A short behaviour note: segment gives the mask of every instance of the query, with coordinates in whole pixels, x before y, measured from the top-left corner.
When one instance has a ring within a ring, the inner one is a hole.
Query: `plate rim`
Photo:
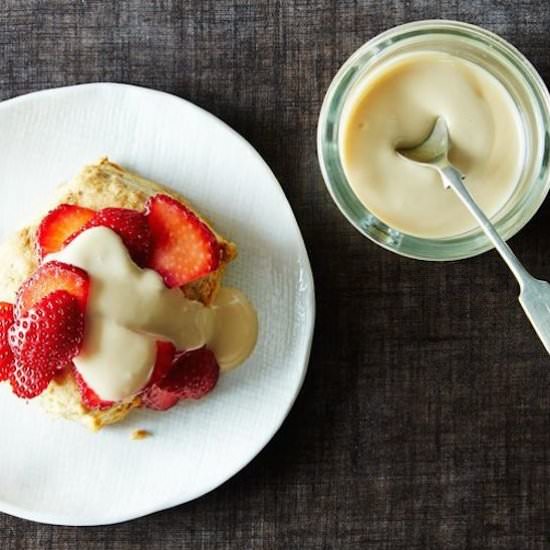
[[[0,498],[0,512],[23,519],[43,524],[76,527],[87,527],[105,525],[112,525],[136,519],[191,502],[213,491],[228,481],[250,464],[269,443],[280,429],[294,405],[303,385],[309,366],[312,344],[315,330],[316,312],[315,285],[308,252],[293,209],[277,178],[265,160],[251,143],[228,124],[212,113],[190,101],[168,92],[137,85],[107,81],[101,81],[42,89],[6,99],[0,102],[0,113],[9,106],[32,100],[37,96],[54,95],[59,92],[79,89],[108,88],[129,88],[144,94],[183,102],[190,108],[199,110],[203,116],[210,118],[211,122],[228,131],[259,159],[275,188],[289,208],[299,250],[303,257],[301,264],[302,273],[307,277],[306,304],[308,325],[303,356],[300,360],[300,376],[286,408],[281,414],[280,418],[270,433],[264,436],[257,448],[246,456],[230,474],[221,481],[217,480],[210,485],[197,491],[190,498],[172,498],[163,503],[144,507],[131,513],[119,513],[107,520],[94,519],[74,521],[70,517],[46,512],[31,511]]]

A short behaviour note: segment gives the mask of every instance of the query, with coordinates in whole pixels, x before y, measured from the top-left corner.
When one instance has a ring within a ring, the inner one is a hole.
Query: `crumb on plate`
[[[152,436],[152,433],[150,431],[142,429],[137,429],[132,432],[131,437],[132,440],[141,440],[146,438]]]

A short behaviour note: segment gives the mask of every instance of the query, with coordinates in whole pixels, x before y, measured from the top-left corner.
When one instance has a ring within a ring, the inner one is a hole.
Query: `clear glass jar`
[[[370,71],[401,54],[424,51],[444,52],[468,60],[487,70],[503,84],[515,103],[520,114],[525,148],[523,163],[515,190],[507,202],[492,220],[501,236],[507,240],[520,230],[533,216],[547,195],[550,185],[549,153],[550,145],[550,97],[546,87],[536,70],[520,52],[497,35],[473,25],[453,21],[431,20],[410,23],[390,29],[367,42],[346,61],[333,79],[323,102],[318,127],[318,156],[323,176],[330,194],[344,215],[363,234],[381,246],[402,255],[422,260],[455,260],[473,256],[489,250],[493,246],[479,228],[456,236],[437,239],[420,238],[400,232],[379,220],[359,201],[346,178],[340,157],[339,142],[343,109],[347,99]]]

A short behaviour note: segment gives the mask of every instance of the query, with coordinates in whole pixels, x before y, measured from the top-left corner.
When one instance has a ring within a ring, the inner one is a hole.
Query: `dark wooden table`
[[[4,0],[0,5],[0,100],[49,87],[96,81],[119,81],[157,88],[191,100],[229,123],[258,149],[277,175],[295,212],[308,247],[317,287],[318,319],[309,371],[302,393],[279,434],[247,468],[217,490],[192,503],[118,526],[90,528],[48,527],[0,514],[0,548],[4,550],[217,548],[224,549],[523,549],[550,549],[550,362],[516,303],[517,286],[494,252],[466,261],[447,264],[422,263],[394,256],[365,240],[341,216],[327,194],[318,169],[315,147],[316,122],[323,95],[336,69],[356,48],[380,31],[408,20],[447,17],[476,23],[499,33],[522,50],[550,82],[550,6],[547,1],[415,1],[299,0],[291,2],[212,1],[136,1],[62,0],[54,1]],[[511,244],[534,274],[550,279],[550,208],[547,204]]]

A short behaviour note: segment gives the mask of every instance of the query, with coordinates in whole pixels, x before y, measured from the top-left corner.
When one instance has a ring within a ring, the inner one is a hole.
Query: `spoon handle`
[[[445,188],[450,188],[455,192],[477,221],[487,236],[491,241],[518,281],[521,291],[526,285],[535,280],[526,270],[507,244],[500,236],[492,224],[471,196],[463,182],[463,176],[460,171],[449,165],[438,167],[443,180]]]
[[[550,352],[550,283],[543,281],[537,280],[528,273],[509,247],[496,231],[494,227],[473,199],[463,183],[463,176],[456,168],[448,166],[438,167],[446,188],[452,188],[475,218],[515,276],[520,286],[520,292],[519,301],[532,325],[549,354]]]

